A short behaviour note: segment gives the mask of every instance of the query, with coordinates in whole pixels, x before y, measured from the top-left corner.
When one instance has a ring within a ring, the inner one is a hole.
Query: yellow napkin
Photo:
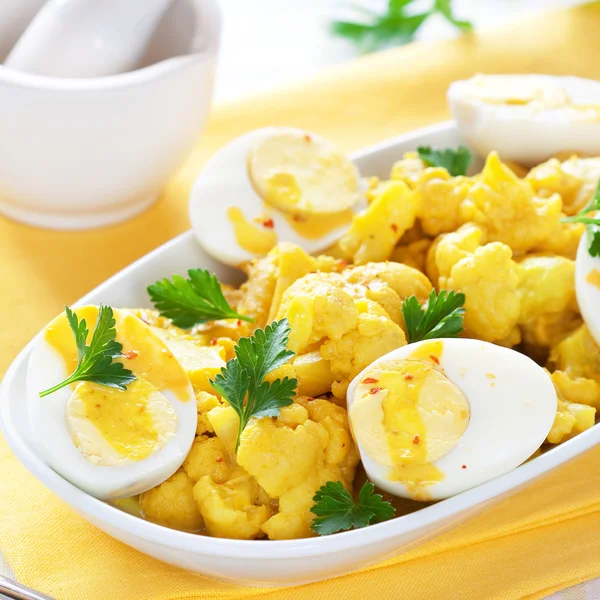
[[[600,78],[600,3],[565,12],[531,18],[502,31],[481,33],[477,38],[410,46],[367,57],[329,71],[309,83],[216,109],[198,146],[157,205],[135,220],[109,229],[80,233],[55,233],[25,227],[0,218],[0,375],[27,341],[62,308],[129,263],[188,227],[187,196],[191,183],[206,158],[225,142],[248,130],[269,124],[293,125],[315,130],[351,150],[448,117],[444,94],[450,81],[481,72],[539,72]],[[569,585],[600,575],[600,449],[583,457],[453,531],[404,554],[366,570],[326,582],[281,591],[233,587],[160,563],[110,538],[82,520],[29,475],[0,438],[0,547],[20,580],[62,600],[155,600],[263,597],[297,600],[329,599],[400,598],[407,600],[540,598]]]

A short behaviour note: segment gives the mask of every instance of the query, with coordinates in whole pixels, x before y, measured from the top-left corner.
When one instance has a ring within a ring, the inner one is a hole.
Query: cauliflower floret
[[[396,262],[401,263],[418,270],[424,274],[426,271],[426,259],[428,251],[432,243],[430,239],[421,239],[404,245],[400,245],[396,247],[391,256],[391,260]]]
[[[192,481],[197,482],[205,475],[209,475],[215,483],[223,483],[227,481],[231,474],[233,467],[228,451],[223,442],[217,437],[197,436],[183,464],[183,468]]]
[[[527,177],[536,191],[543,196],[548,197],[555,193],[560,194],[563,202],[563,210],[566,215],[575,215],[588,204],[594,193],[600,178],[600,158],[581,158],[573,156],[561,163],[558,159],[553,158],[531,170]]]
[[[600,349],[596,343],[585,325],[581,325],[579,328],[553,348],[550,355],[550,362],[556,370],[563,371],[573,379],[581,378],[592,379],[600,384]]]
[[[207,417],[209,411],[218,406],[221,406],[222,404],[218,397],[210,393],[203,391],[196,392],[196,402],[198,414],[198,417],[196,429],[196,434],[201,435],[207,433],[213,433],[213,429]]]
[[[499,241],[509,246],[516,252],[526,252],[542,244],[556,229],[561,220],[562,200],[557,193],[546,199],[535,195],[535,190],[529,181],[519,179],[512,171],[502,164],[497,154],[493,151],[488,157],[480,179],[474,184],[460,208],[460,217],[463,222],[474,222],[486,228],[489,241]]]
[[[212,536],[235,539],[252,539],[265,536],[261,526],[272,516],[272,510],[268,497],[255,480],[242,469],[235,469],[226,483],[218,484],[208,475],[202,476],[193,488],[193,495],[200,508],[208,533]]]
[[[358,454],[349,431],[346,411],[325,400],[310,400],[302,398],[299,403],[281,409],[281,416],[277,419],[254,419],[243,432],[238,453],[238,461],[258,482],[271,498],[279,501],[279,512],[262,526],[271,539],[290,539],[314,535],[310,529],[314,515],[310,512],[315,492],[329,480],[339,480],[350,488],[358,458]]]
[[[465,177],[452,177],[445,168],[428,168],[420,176],[417,187],[417,194],[419,209],[418,216],[425,234],[433,237],[442,233],[454,231],[464,222],[460,215],[460,206],[467,196],[474,183],[472,179]]]
[[[339,398],[345,395],[347,384],[362,370],[372,362],[390,351],[406,344],[406,340],[404,332],[397,324],[392,321],[386,311],[376,303],[367,299],[356,300],[356,307],[359,313],[356,327],[339,338],[326,341],[321,347],[320,351],[323,358],[330,361],[331,369],[338,380],[346,384],[340,387],[333,385],[332,390],[335,396]]]
[[[586,226],[581,223],[560,222],[552,232],[549,237],[533,250],[536,252],[555,254],[573,260],[575,260],[579,243]]]
[[[591,400],[592,386],[595,382],[588,380],[572,380],[564,373],[558,371],[552,374],[552,379],[557,392],[557,413],[552,427],[547,438],[548,443],[558,444],[592,427],[595,423],[596,407],[571,401],[572,398]]]
[[[434,283],[438,284],[440,277],[447,278],[450,274],[452,267],[460,260],[468,256],[485,243],[485,231],[480,227],[472,223],[468,223],[460,227],[457,231],[439,236],[433,243],[429,249],[426,261],[426,271],[429,277]]]
[[[345,280],[352,284],[360,284],[366,286],[370,289],[375,289],[384,285],[393,290],[402,301],[409,297],[414,295],[421,301],[426,300],[433,286],[427,277],[419,271],[400,263],[387,261],[376,263],[369,263],[361,266],[351,267],[345,270],[342,275]]]
[[[329,361],[325,360],[318,350],[296,356],[293,360],[292,365],[294,371],[294,375],[298,382],[297,391],[298,395],[314,397],[331,392],[331,387],[335,380],[335,376],[332,371]]]
[[[579,314],[576,310],[569,309],[561,313],[557,313],[543,314],[537,317],[527,324],[521,326],[523,341],[527,349],[527,353],[542,362],[547,358],[548,353],[548,349],[558,344],[582,324],[582,320]]]
[[[564,401],[590,406],[596,408],[600,408],[600,383],[592,379],[581,377],[572,377],[564,371],[555,371],[552,375],[552,379],[556,388],[559,392],[561,397]]]
[[[452,268],[449,278],[440,277],[440,288],[462,292],[466,295],[464,325],[467,335],[491,342],[497,342],[510,337],[511,343],[519,340],[514,336],[519,315],[521,302],[518,293],[519,274],[517,265],[512,259],[512,251],[507,245],[497,242],[493,242],[477,249],[472,253],[458,261]]]
[[[412,227],[415,221],[417,209],[417,202],[415,194],[402,181],[394,181],[385,187],[380,195],[372,202],[364,213],[355,216],[350,227],[347,232],[338,242],[338,246],[344,256],[358,265],[374,261],[380,261],[388,259],[395,246],[405,232]]]
[[[530,256],[519,262],[520,278],[518,293],[521,299],[521,313],[519,319],[519,324],[527,324],[541,315],[563,312],[576,303],[575,290],[575,262],[560,256]]]
[[[292,244],[282,243],[273,248],[265,257],[254,260],[248,268],[248,280],[242,287],[244,295],[240,305],[240,312],[253,318],[255,328],[263,328],[272,318],[270,314],[277,311],[282,294],[297,278],[317,269],[317,261],[308,255],[299,247]]]
[[[141,494],[139,498],[139,506],[144,517],[151,521],[164,526],[185,531],[196,531],[202,528],[203,519],[193,494],[194,482],[184,471],[180,470],[160,485]]]
[[[287,289],[283,296],[277,319],[287,318],[291,327],[288,347],[297,354],[304,348],[325,338],[338,339],[345,333],[355,328],[358,318],[358,312],[353,299],[345,289],[345,282],[341,275],[334,273],[325,274],[321,273],[307,275],[298,280]]]
[[[422,174],[426,167],[425,163],[420,158],[417,152],[408,152],[404,154],[402,159],[393,164],[390,175],[391,180],[397,180],[402,181],[408,185],[411,189],[415,189]]]

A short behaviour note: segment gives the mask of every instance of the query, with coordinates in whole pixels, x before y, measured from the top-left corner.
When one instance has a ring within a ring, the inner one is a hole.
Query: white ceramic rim
[[[600,423],[564,443],[502,476],[450,498],[406,515],[361,529],[338,533],[330,536],[292,540],[236,540],[217,538],[169,529],[131,515],[90,496],[64,479],[38,458],[19,435],[10,418],[7,400],[2,399],[8,395],[13,380],[25,366],[32,346],[31,341],[11,364],[0,386],[0,425],[11,449],[27,469],[52,492],[82,513],[131,535],[173,549],[187,551],[196,554],[252,560],[278,558],[297,558],[321,556],[386,540],[442,521],[503,494],[517,491],[526,484],[562,465],[600,443]],[[90,297],[99,294],[115,280],[126,276],[129,272],[140,268],[157,254],[181,243],[184,239],[193,238],[193,231],[188,231],[147,254],[107,280],[72,306],[90,303]],[[352,160],[358,160],[375,152],[382,152],[397,145],[428,134],[443,133],[455,127],[454,122],[444,122],[379,143],[351,155]]]
[[[141,84],[153,80],[171,72],[176,64],[181,67],[200,62],[206,62],[214,59],[218,51],[222,26],[222,16],[220,8],[216,0],[203,0],[208,18],[206,23],[209,41],[206,47],[200,51],[172,57],[136,70],[114,75],[90,78],[71,78],[53,77],[23,72],[6,67],[0,64],[0,82],[9,84],[15,87],[38,90],[42,89],[46,91],[84,91],[115,90]]]

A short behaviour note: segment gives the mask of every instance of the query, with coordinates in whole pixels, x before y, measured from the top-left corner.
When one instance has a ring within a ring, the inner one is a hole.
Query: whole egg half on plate
[[[98,490],[93,473],[96,460],[114,462],[108,468],[128,468],[127,460],[105,447],[78,457],[89,464],[90,479],[79,479],[76,470],[57,463],[58,457],[40,449],[40,435],[44,435],[44,420],[52,421],[66,406],[72,429],[84,436],[88,424],[77,421],[76,407],[89,401],[89,390],[71,389],[50,399],[44,418],[30,419],[28,407],[38,408],[38,392],[59,382],[68,372],[64,357],[73,361],[73,350],[56,352],[56,343],[45,329],[19,356],[8,371],[0,390],[1,426],[14,453],[39,480],[94,525],[135,548],[166,562],[232,583],[251,585],[285,585],[300,584],[340,575],[401,552],[462,521],[599,443],[600,429],[595,426],[549,452],[521,465],[542,441],[550,424],[554,401],[545,372],[530,361],[509,350],[474,340],[429,341],[404,347],[366,367],[349,389],[350,417],[368,475],[382,487],[405,497],[447,498],[418,511],[387,522],[326,537],[268,542],[220,539],[168,529],[129,515],[98,499],[122,493],[120,480],[105,481]],[[317,152],[307,151],[297,130],[285,133],[301,160],[331,161],[347,193],[343,205],[330,206],[328,197],[307,206],[298,203],[293,184],[264,166],[281,160],[267,144],[272,137],[247,139],[236,160],[246,177],[244,190],[252,194],[252,207],[212,194],[210,177],[201,184],[212,204],[218,204],[221,241],[229,243],[237,237],[259,225],[262,210],[272,216],[277,239],[285,239],[276,220],[286,224],[293,213],[308,218],[357,210],[364,198],[359,176],[387,176],[394,161],[419,146],[457,147],[465,141],[454,123],[445,123],[398,138],[353,155],[354,168],[323,140],[316,139]],[[185,233],[127,268],[77,303],[77,313],[93,323],[98,304],[114,306],[118,337],[127,353],[127,313],[118,307],[147,306],[146,286],[168,273],[183,273],[191,267],[207,268],[225,283],[235,282],[236,272],[213,258],[199,243],[192,232]],[[183,420],[194,400],[186,398],[183,385],[161,386],[139,371],[138,378],[150,381],[141,393],[148,405],[157,402],[157,414],[149,429],[155,429],[163,422],[171,422],[163,443],[149,444],[149,460],[172,446],[178,452],[188,443],[187,436],[178,441],[173,412]],[[414,413],[403,413],[404,427],[411,435],[382,449],[380,436],[394,436],[395,420],[386,421],[386,404],[396,404],[397,379],[415,382],[416,408],[424,412],[424,429],[412,431]],[[415,435],[427,442],[427,477],[413,473],[409,463],[391,474],[389,451],[402,453],[402,444],[415,444]],[[513,434],[508,429],[511,414],[517,416],[516,431],[535,421],[535,431],[529,429],[526,443],[494,452],[491,443]],[[510,395],[510,402],[495,413],[493,429],[485,407],[495,393]],[[192,198],[192,220],[206,238],[203,246],[208,249],[208,219],[202,223],[202,212],[195,209],[197,187]],[[304,191],[320,193],[321,185],[305,179],[302,169],[293,176]],[[149,332],[150,347],[170,353],[163,340]],[[255,254],[219,256],[228,265]],[[527,379],[520,394],[510,373]],[[485,472],[482,452],[491,462],[490,472]],[[382,412],[381,422],[373,424],[372,412]],[[446,390],[444,402],[439,402],[438,389]],[[149,483],[140,478],[140,490]],[[367,406],[367,417],[360,413]]]

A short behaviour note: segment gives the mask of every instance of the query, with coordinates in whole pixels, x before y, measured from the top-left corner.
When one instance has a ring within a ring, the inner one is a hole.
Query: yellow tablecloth
[[[188,227],[187,194],[196,173],[209,155],[228,140],[248,130],[270,124],[293,125],[315,130],[351,150],[448,117],[444,94],[450,81],[480,72],[539,72],[600,78],[600,2],[580,9],[532,18],[502,31],[481,33],[478,37],[434,44],[417,44],[366,57],[325,73],[308,83],[216,109],[195,151],[155,207],[131,222],[95,232],[55,233],[22,226],[0,218],[0,375],[25,343],[62,308],[129,263]],[[25,472],[0,438],[0,546],[20,580],[62,600],[116,599],[129,600],[265,597],[298,600],[328,599],[401,598],[405,600],[541,598],[560,588],[600,575],[600,449],[587,455],[456,530],[385,563],[342,578],[285,591],[236,588],[159,563],[104,535],[72,512]]]

